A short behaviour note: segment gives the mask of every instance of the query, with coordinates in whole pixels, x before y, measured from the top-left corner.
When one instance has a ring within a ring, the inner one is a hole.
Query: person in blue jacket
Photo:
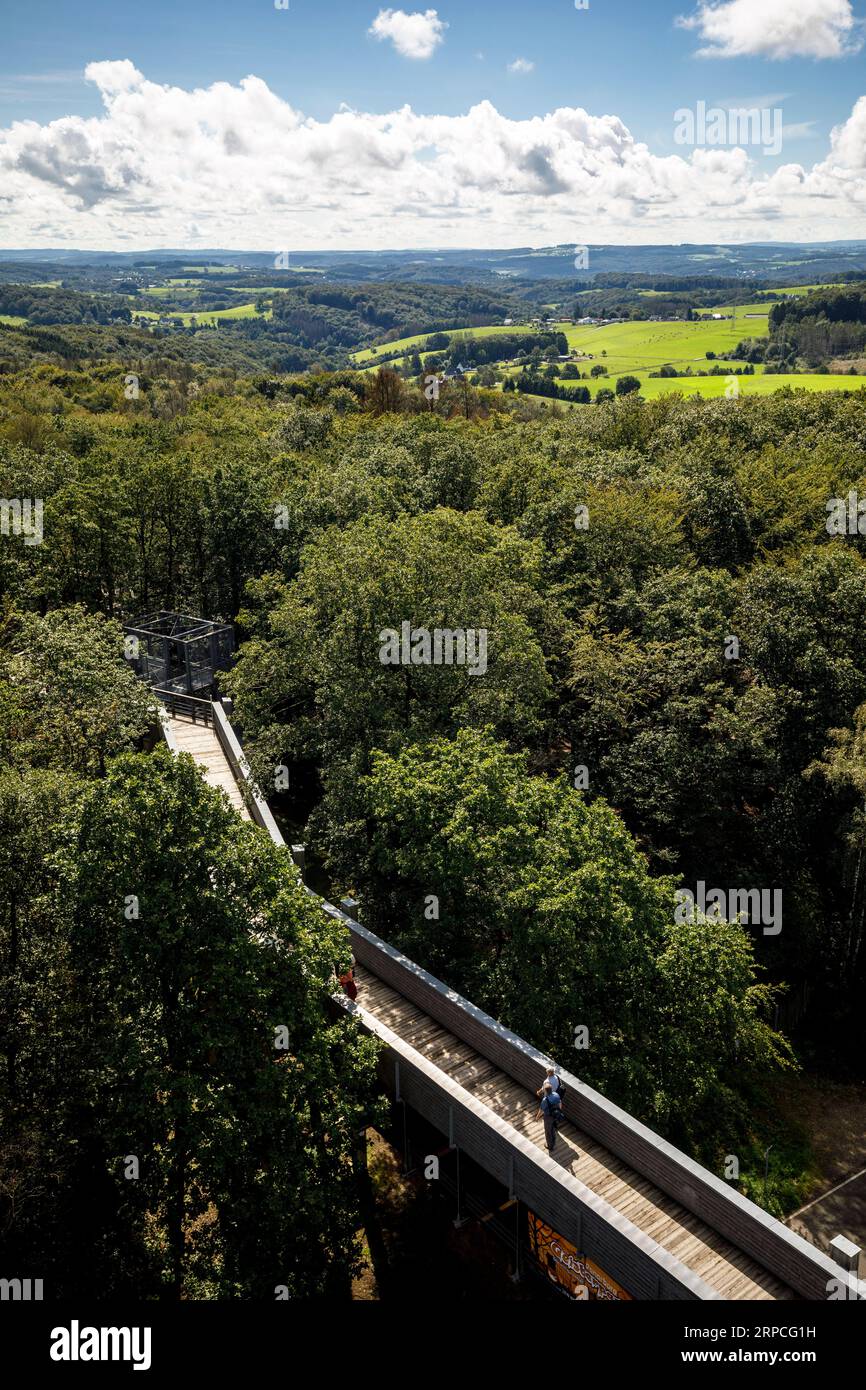
[[[561,1116],[562,1104],[559,1094],[553,1090],[550,1082],[546,1081],[542,1088],[542,1098],[537,1117],[543,1119],[546,1145],[549,1153],[553,1153],[556,1143],[558,1123]]]

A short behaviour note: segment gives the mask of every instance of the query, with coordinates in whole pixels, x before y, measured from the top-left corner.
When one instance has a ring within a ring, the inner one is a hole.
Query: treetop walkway
[[[540,1218],[638,1299],[822,1300],[832,1297],[866,1297],[866,1282],[857,1280],[858,1249],[840,1237],[823,1253],[573,1075],[559,1069],[565,1089],[564,1121],[552,1156],[545,1150],[535,1097],[549,1059],[358,923],[356,906],[346,901],[347,912],[321,899],[322,909],[348,927],[356,961],[357,1003],[340,993],[336,1002],[383,1042],[380,1075],[396,1102],[412,1108]],[[157,690],[164,707],[161,722],[166,741],[175,752],[187,752],[200,764],[209,783],[223,790],[236,810],[259,825],[282,847],[286,844],[267,805],[255,789],[243,751],[222,704]],[[293,859],[303,868],[303,847],[292,846]]]

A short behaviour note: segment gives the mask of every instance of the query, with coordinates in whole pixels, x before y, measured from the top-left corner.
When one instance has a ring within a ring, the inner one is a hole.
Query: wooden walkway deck
[[[571,1123],[562,1123],[552,1158],[727,1299],[758,1300],[795,1299],[794,1292],[741,1251]],[[358,990],[358,1005],[386,1025],[453,1080],[484,1103],[525,1137],[543,1146],[543,1123],[535,1119],[538,1102],[494,1065],[360,965],[354,971]]]
[[[213,726],[173,714],[168,717],[169,726],[180,751],[188,753],[202,766],[207,783],[225,792],[233,808],[245,819],[251,819],[247,806]]]

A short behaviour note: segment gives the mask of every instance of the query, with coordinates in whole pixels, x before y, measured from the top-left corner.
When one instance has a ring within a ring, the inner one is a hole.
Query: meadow
[[[707,365],[707,351],[719,353],[731,351],[745,337],[764,337],[767,333],[768,305],[738,307],[736,319],[700,321],[647,322],[635,321],[598,326],[555,325],[566,337],[570,350],[604,363],[611,375],[647,372],[669,364],[680,370],[688,366]],[[717,312],[732,313],[731,308],[722,308]]]
[[[212,325],[217,320],[226,320],[249,319],[258,317],[270,319],[272,312],[269,308],[259,315],[254,303],[246,303],[227,309],[205,311],[166,309],[162,313],[172,319],[178,319],[187,327],[193,320],[200,325]],[[161,315],[155,311],[135,310],[135,317],[157,320]]]
[[[836,391],[854,391],[866,388],[866,378],[841,375],[793,373],[785,375],[763,374],[762,368],[756,367],[756,375],[735,377],[740,396],[756,395],[767,396],[783,389],[799,389],[811,392]],[[679,394],[685,397],[694,396],[710,399],[724,398],[729,379],[723,375],[710,377],[641,379],[640,397],[647,400],[654,400],[664,395]],[[564,381],[565,386],[583,385],[588,387],[593,398],[601,388],[615,389],[616,378],[609,377],[590,382]],[[576,403],[560,401],[556,404],[576,409],[580,408]]]
[[[422,350],[424,345],[437,332],[447,333],[451,342],[464,340],[468,337],[482,338],[504,334],[521,334],[535,331],[530,324],[518,324],[510,325],[498,324],[486,326],[457,329],[443,329],[402,338],[386,343],[380,343],[372,347],[359,350],[351,354],[351,360],[357,365],[362,367],[385,352],[401,352],[406,354]]]
[[[590,365],[604,365],[608,375],[580,383],[588,386],[593,398],[601,389],[615,389],[618,378],[627,375],[639,377],[642,397],[650,400],[673,393],[711,398],[725,397],[730,375],[747,364],[743,361],[715,361],[706,355],[713,352],[717,359],[745,339],[767,337],[770,301],[735,306],[722,305],[713,311],[725,316],[721,319],[704,318],[691,321],[633,321],[600,325],[578,325],[561,320],[549,326],[565,335],[570,351],[578,355],[577,364],[585,373]],[[862,378],[831,374],[765,375],[763,364],[755,364],[754,373],[736,377],[740,394],[767,395],[785,387],[815,391],[857,389]],[[410,352],[417,351],[424,363],[432,354],[422,349],[432,334],[418,334],[351,354],[355,364],[365,371],[376,371],[375,356],[385,350],[403,349],[404,355],[387,364],[399,368],[407,365]],[[511,327],[493,326],[448,332],[451,342],[471,336],[487,337],[506,332],[532,332],[529,325]],[[691,367],[694,377],[650,377],[667,364],[682,373]],[[700,371],[710,371],[716,364],[723,369],[723,375],[699,376]],[[509,376],[518,375],[523,367],[515,365],[504,368]],[[779,293],[806,292],[808,287],[792,287]],[[578,384],[572,379],[563,380],[565,386]]]

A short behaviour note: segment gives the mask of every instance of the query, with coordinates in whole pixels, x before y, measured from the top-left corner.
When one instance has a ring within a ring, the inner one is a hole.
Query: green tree
[[[364,786],[370,842],[354,876],[363,894],[366,920],[409,954],[640,1117],[693,1146],[714,1147],[722,1126],[738,1123],[742,1080],[791,1063],[789,1046],[763,1022],[773,991],[757,981],[752,946],[743,927],[723,923],[676,924],[673,880],[653,877],[620,818],[601,800],[589,803],[565,782],[527,775],[526,756],[511,754],[486,731],[463,730],[452,739],[437,738],[405,748],[397,757],[378,752]],[[576,1029],[588,1029],[589,1049],[576,1051]]]
[[[104,774],[107,759],[127,748],[145,733],[154,718],[150,696],[123,660],[123,631],[118,623],[75,607],[50,611],[44,618],[27,613],[7,629],[5,649],[0,650],[0,748],[16,764],[52,767],[84,775]]]
[[[866,924],[866,705],[860,705],[854,713],[853,728],[830,730],[831,743],[820,760],[816,760],[805,769],[804,776],[809,780],[822,779],[841,801],[841,826],[843,830],[841,875],[848,899],[842,914],[843,928],[838,952],[830,954],[838,961],[838,973],[848,985],[855,984],[861,969],[861,955]]]
[[[303,550],[298,578],[289,585],[271,579],[251,588],[252,609],[243,619],[253,633],[228,681],[263,785],[274,765],[287,755],[319,761],[326,794],[317,823],[335,866],[348,867],[340,846],[345,837],[364,839],[363,819],[357,814],[357,778],[368,769],[371,748],[396,748],[409,739],[470,724],[491,724],[506,737],[530,741],[541,737],[550,685],[544,653],[557,641],[557,620],[539,596],[538,549],[507,528],[493,527],[479,515],[440,510],[419,517],[367,518],[340,532],[326,530]],[[389,631],[401,635],[403,622],[415,629],[471,630],[478,634],[475,671],[469,664],[385,664],[382,659]],[[483,671],[478,662],[482,632],[487,645]]]
[[[641,383],[639,379],[632,375],[626,375],[618,378],[616,384],[616,396],[623,397],[639,391],[641,387]]]
[[[207,787],[191,759],[160,749],[150,756],[123,755],[87,793],[66,873],[73,965],[84,1005],[79,1067],[99,1080],[89,1121],[98,1136],[101,1162],[148,1242],[165,1296],[235,1296],[273,1299],[276,1286],[286,1284],[292,1297],[335,1291],[356,1266],[357,1193],[353,1162],[359,1132],[373,1101],[375,1047],[343,1016],[332,1022],[326,1008],[336,969],[348,964],[349,939],[298,886],[290,859],[261,832],[240,820],[218,793]],[[125,1182],[124,1161],[136,1155],[141,1177]]]
[[[95,1289],[92,1280],[106,1292],[112,1287],[105,1253],[125,1243],[124,1260],[130,1273],[136,1264],[134,1234],[118,1228],[115,1194],[105,1190],[104,1176],[94,1162],[87,1124],[81,1124],[81,1091],[75,1044],[82,1031],[72,967],[65,896],[59,885],[61,859],[73,836],[81,788],[70,775],[55,772],[5,769],[0,775],[0,1221],[5,1261],[23,1277],[44,1278],[47,1296]]]

